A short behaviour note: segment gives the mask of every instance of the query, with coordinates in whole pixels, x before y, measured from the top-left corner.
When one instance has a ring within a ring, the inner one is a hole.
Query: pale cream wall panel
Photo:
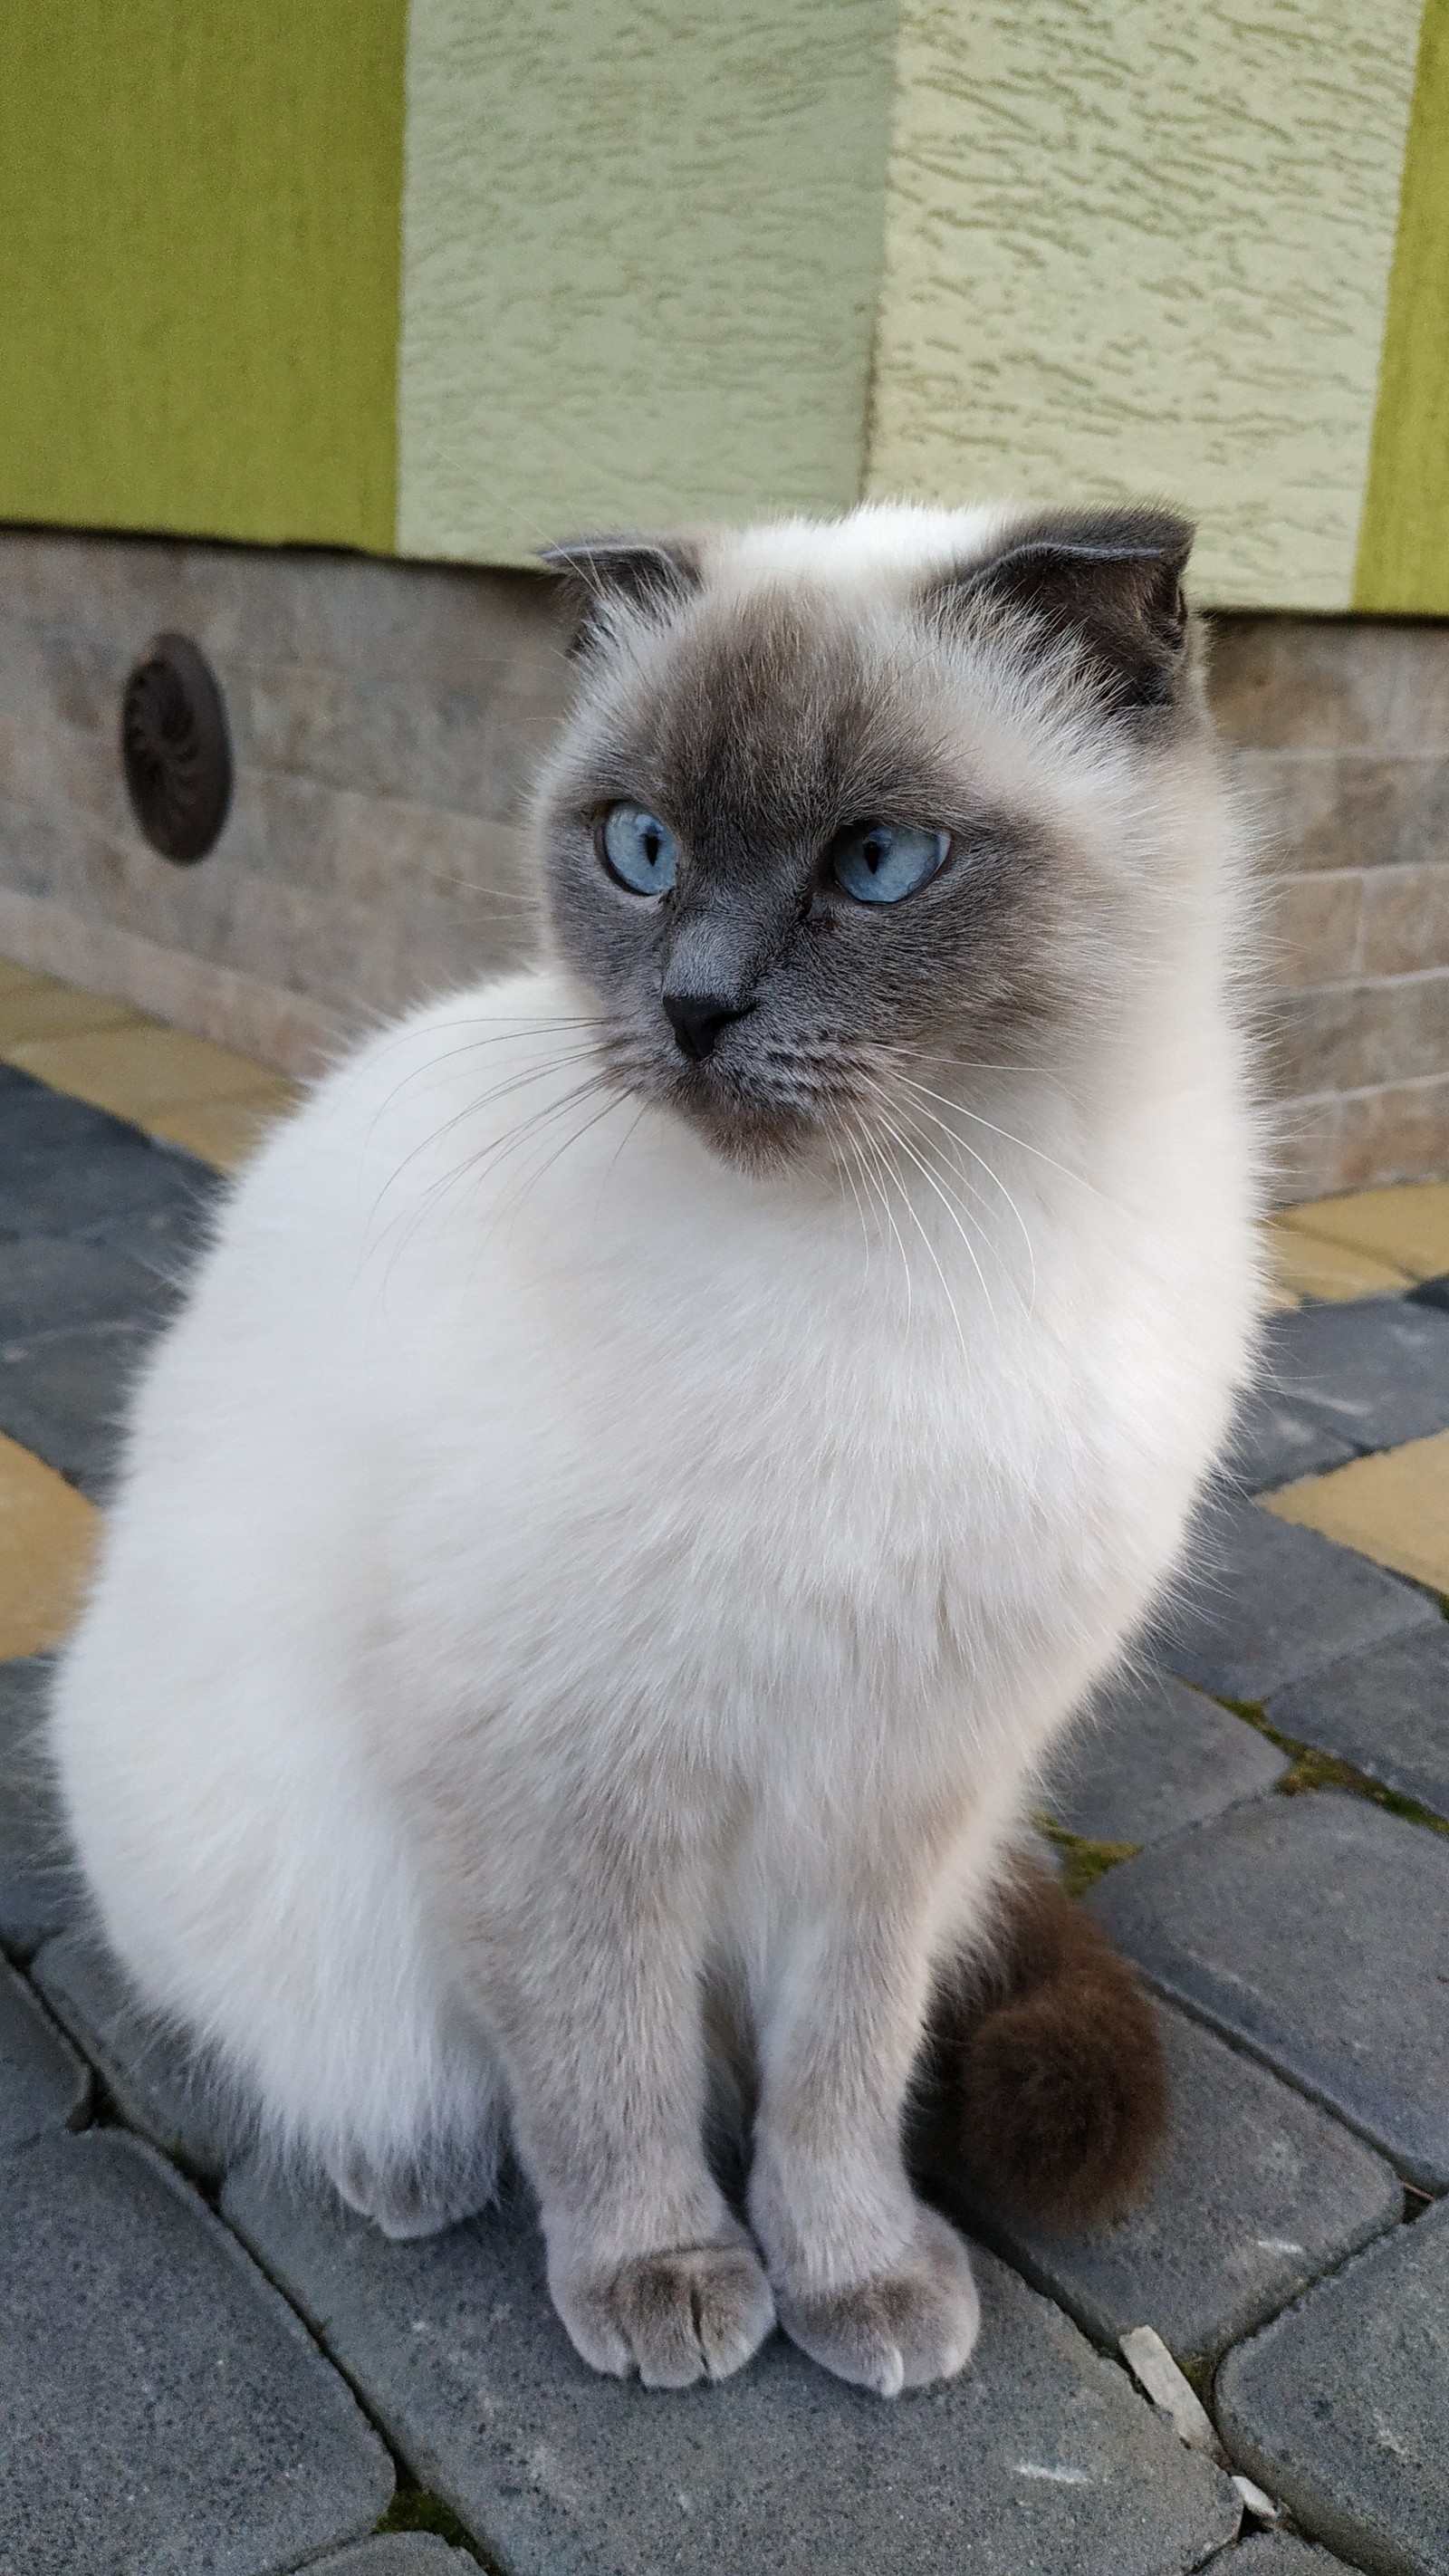
[[[747,515],[767,505],[830,509],[857,499],[863,475],[869,368],[879,289],[896,25],[896,0],[412,0],[410,24],[399,405],[401,550],[509,563],[526,559],[546,539],[590,527]]]
[[[874,494],[956,499],[1001,494],[1039,501],[1161,494],[1199,517],[1198,593],[1215,603],[1342,609],[1350,598],[1413,78],[1421,0],[922,0],[906,0],[902,27],[868,484]]]

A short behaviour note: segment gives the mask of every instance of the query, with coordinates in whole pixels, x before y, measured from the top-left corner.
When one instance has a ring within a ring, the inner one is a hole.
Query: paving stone
[[[1168,1669],[1224,1698],[1259,1704],[1289,1683],[1397,1634],[1439,1623],[1439,1609],[1423,1592],[1316,1533],[1287,1524],[1253,1503],[1215,1498],[1200,1515],[1177,1600],[1161,1616],[1153,1645]]]
[[[1444,1273],[1422,1282],[1410,1295],[1406,1302],[1421,1305],[1437,1311],[1449,1311],[1449,1273]]]
[[[1239,1411],[1221,1463],[1222,1481],[1230,1491],[1254,1494],[1345,1463],[1359,1454],[1349,1441],[1271,1386],[1261,1384],[1248,1395]]]
[[[1432,2192],[1449,2186],[1449,1838],[1340,1791],[1325,1791],[1238,1808],[1113,1869],[1087,1900],[1111,1933],[1166,1993],[1260,2055],[1367,2138],[1412,2182]]]
[[[18,1342],[34,1335],[106,1323],[140,1322],[165,1313],[173,1297],[167,1282],[123,1247],[87,1238],[32,1237],[0,1239],[0,1342]]]
[[[74,1625],[99,1538],[99,1517],[95,1508],[40,1459],[0,1431],[0,1661],[43,1653],[58,1644]]]
[[[1387,1448],[1449,1428],[1449,1319],[1422,1304],[1399,1298],[1373,1298],[1346,1304],[1313,1306],[1272,1318],[1265,1330],[1264,1379],[1291,1402],[1363,1451]]]
[[[0,1236],[112,1236],[133,1231],[140,1242],[188,1240],[217,1192],[214,1174],[178,1149],[158,1145],[137,1128],[2,1067],[7,1081],[0,1088]]]
[[[0,2150],[9,2151],[55,2129],[75,2128],[84,2119],[91,2097],[88,2071],[40,2007],[24,1980],[0,1963]]]
[[[114,2132],[96,2131],[27,2148],[7,2161],[0,2203],[0,2400],[7,2438],[0,2448],[0,2524],[8,2567],[42,2576],[267,2576],[369,2532],[393,2492],[392,2464],[350,2394],[290,2310],[189,2187],[145,2145]]]
[[[1346,2564],[1315,2545],[1281,2534],[1259,2533],[1211,2564],[1220,2576],[1332,2576],[1332,2572]]]
[[[1449,1259],[1449,1182],[1392,1185],[1301,1204],[1281,1212],[1276,1221],[1278,1228],[1301,1227],[1305,1232],[1367,1251],[1420,1277],[1443,1270]]]
[[[90,1500],[104,1507],[112,1488],[129,1393],[155,1325],[101,1324],[73,1332],[42,1334],[27,1340],[0,1342],[0,1430],[45,1460]]]
[[[1443,2204],[1359,2257],[1227,2358],[1216,2383],[1220,2424],[1235,2457],[1313,2533],[1363,2568],[1390,2576],[1449,2576],[1449,2205]]]
[[[228,2181],[223,2208],[320,2331],[424,2486],[444,2499],[509,2576],[623,2576],[623,2571],[683,2568],[698,2576],[789,2568],[794,2576],[876,2575],[1127,2576],[1194,2567],[1238,2530],[1238,2501],[1217,2469],[1179,2444],[1117,2366],[1095,2354],[1070,2322],[988,2254],[978,2257],[984,2332],[974,2364],[950,2386],[889,2405],[831,2379],[777,2336],[730,2382],[666,2397],[593,2374],[573,2353],[545,2298],[541,2238],[521,2194],[506,2208],[420,2244],[394,2245],[334,2204],[269,2193],[251,2170]]]
[[[1372,1455],[1360,1457],[1326,1475],[1312,1477],[1263,1497],[1264,1507],[1289,1523],[1309,1527],[1442,1595],[1449,1595],[1449,1430]]]
[[[1172,2128],[1162,2163],[1146,2198],[1117,2221],[1066,2237],[977,2210],[970,2218],[1040,2288],[1061,2302],[1095,2338],[1115,2350],[1122,2335],[1143,2324],[1153,2326],[1180,2363],[1212,2359],[1354,2250],[1402,2218],[1403,2191],[1390,2167],[1334,2119],[1263,2067],[1180,2013],[1165,2008],[1160,2017],[1173,2086]]]
[[[40,1745],[42,1705],[50,1668],[47,1658],[33,1657],[0,1664],[0,1942],[23,1957],[73,1918],[82,1899],[78,1874],[68,1855],[65,1833]]]
[[[1268,1705],[1269,1720],[1284,1734],[1339,1757],[1369,1777],[1449,1818],[1449,1622],[1441,1622],[1384,1643],[1369,1653],[1345,1659],[1275,1695]]]
[[[1331,1301],[1405,1291],[1415,1283],[1413,1274],[1374,1254],[1316,1235],[1282,1217],[1270,1221],[1264,1230],[1274,1286],[1292,1296]]]
[[[1058,1757],[1040,1795],[1039,1804],[1065,1830],[1089,1840],[1147,1845],[1271,1788],[1288,1768],[1288,1758],[1256,1730],[1203,1695],[1164,1675],[1119,1685],[1104,1693]]]
[[[477,2561],[463,2551],[452,2548],[435,2536],[422,2533],[397,2533],[373,2538],[339,2555],[314,2564],[309,2576],[476,2576]]]
[[[38,1991],[96,2068],[126,2122],[201,2180],[218,2180],[226,2168],[231,2131],[221,2102],[211,2091],[183,2044],[135,1999],[122,1969],[98,1934],[79,1925],[43,1945],[34,1960],[31,1973]]]

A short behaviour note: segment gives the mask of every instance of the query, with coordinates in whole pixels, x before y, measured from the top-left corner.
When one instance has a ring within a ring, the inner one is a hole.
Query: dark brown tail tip
[[[1008,1901],[991,1990],[958,2017],[941,2066],[948,2093],[954,2090],[962,2182],[1017,2215],[1066,2231],[1119,2212],[1139,2193],[1162,2146],[1170,2114],[1168,2081],[1154,2008],[1129,1965],[1116,1953],[1095,1921],[1069,1900],[1046,1872],[1033,1870],[1021,1879]]]

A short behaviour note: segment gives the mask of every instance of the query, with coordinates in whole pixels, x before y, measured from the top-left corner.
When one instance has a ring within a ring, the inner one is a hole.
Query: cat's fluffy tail
[[[1170,2107],[1165,2062],[1153,2007],[1134,1972],[1088,1913],[1067,1897],[1047,1869],[1023,1859],[1001,1892],[994,1949],[940,1998],[933,2028],[932,2068],[919,2131],[920,2162],[928,2182],[1065,2230],[1116,2213],[1141,2190],[1164,2140]]]

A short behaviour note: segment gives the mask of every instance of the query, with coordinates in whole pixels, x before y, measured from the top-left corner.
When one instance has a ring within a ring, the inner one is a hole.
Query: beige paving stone
[[[51,1468],[0,1433],[0,1662],[45,1651],[62,1639],[75,1619],[99,1534],[100,1514]]]
[[[279,1105],[292,1094],[290,1085],[261,1065],[201,1038],[153,1023],[139,1024],[30,1041],[3,1048],[7,1060],[58,1088],[146,1127],[156,1124],[152,1113],[169,1104],[276,1100]]]
[[[1284,1210],[1274,1222],[1278,1228],[1300,1232],[1371,1255],[1418,1279],[1449,1272],[1449,1180],[1378,1188],[1314,1201]]]
[[[298,1095],[291,1086],[282,1085],[281,1095],[230,1102],[171,1103],[147,1112],[136,1120],[150,1133],[178,1146],[220,1169],[233,1172],[252,1158],[269,1128]]]
[[[1306,1478],[1262,1498],[1262,1507],[1284,1519],[1312,1529],[1440,1592],[1449,1594],[1449,1431],[1358,1460],[1319,1476]]]
[[[20,1044],[125,1026],[147,1025],[127,1004],[58,983],[37,981],[31,986],[8,990],[0,982],[0,1054],[8,1055]]]
[[[1275,1304],[1297,1305],[1303,1297],[1326,1301],[1343,1301],[1373,1294],[1399,1293],[1413,1285],[1413,1275],[1371,1254],[1276,1219],[1265,1230]]]
[[[47,985],[51,980],[6,957],[0,956],[0,995],[8,995]]]

